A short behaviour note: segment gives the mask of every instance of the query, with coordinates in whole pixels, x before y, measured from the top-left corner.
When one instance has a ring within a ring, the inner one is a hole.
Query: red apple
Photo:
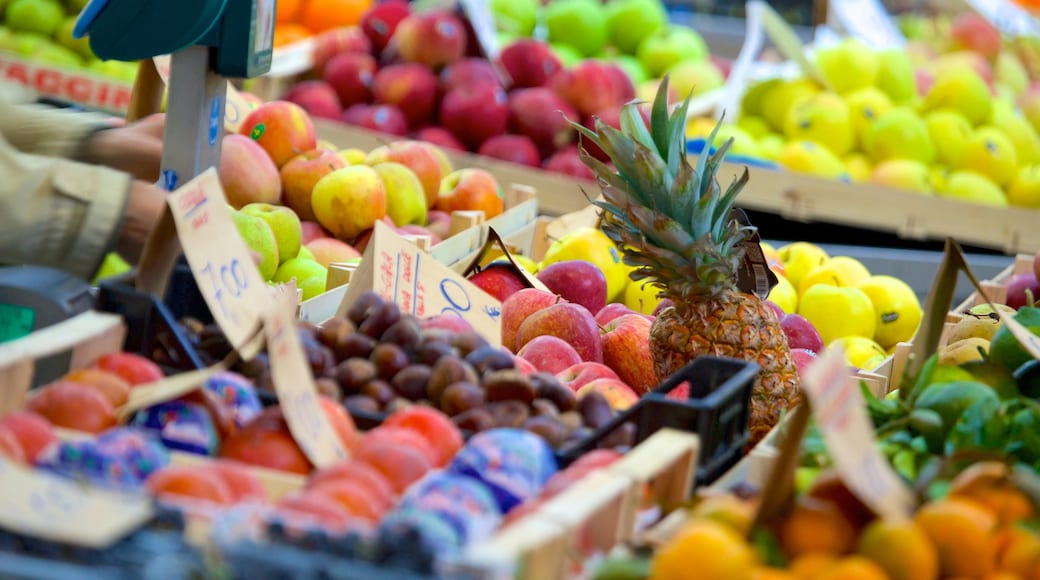
[[[550,79],[550,86],[582,115],[590,115],[613,106],[620,106],[623,102],[622,87],[619,83],[614,67],[600,61],[586,60],[571,68],[562,70]]]
[[[317,239],[332,238],[331,234],[315,221],[305,220],[301,220],[301,233],[302,231],[301,242],[305,245]]]
[[[811,322],[802,316],[797,314],[785,314],[780,320],[780,326],[787,337],[789,348],[794,349],[805,349],[816,353],[822,352],[824,345],[822,338]]]
[[[356,104],[346,109],[343,116],[343,121],[348,124],[354,125],[394,135],[405,136],[408,131],[408,123],[404,114],[398,107],[391,105],[374,105]]]
[[[599,326],[603,327],[613,320],[625,315],[634,314],[638,314],[623,303],[612,302],[607,304],[597,312],[595,314],[595,320]]]
[[[472,332],[474,328],[464,319],[456,315],[441,314],[423,318],[420,322],[420,326],[423,330],[432,329],[440,329],[457,334],[465,332]]]
[[[371,86],[378,67],[376,59],[369,54],[359,53],[344,53],[332,57],[325,66],[323,76],[325,80],[335,91],[343,107],[348,107],[361,103],[369,103],[372,98]]]
[[[629,314],[611,321],[604,327],[603,340],[603,362],[615,371],[620,379],[638,394],[644,394],[658,385],[659,379],[655,371],[649,345],[651,322],[640,314]]]
[[[513,355],[514,364],[516,369],[526,376],[530,376],[538,371],[534,365],[526,360],[515,355]]]
[[[335,152],[324,149],[313,149],[294,157],[281,168],[281,178],[283,193],[283,204],[294,210],[301,220],[317,221],[311,204],[312,192],[316,183],[326,175],[336,170],[348,166],[347,162]]]
[[[792,358],[799,376],[804,376],[805,369],[815,360],[817,356],[816,352],[810,350],[798,348],[791,349]]]
[[[659,316],[661,312],[670,307],[674,307],[674,303],[669,299],[665,298],[660,301],[658,305],[651,314],[655,317]]]
[[[607,61],[603,62],[605,73],[612,79],[612,95],[616,106],[620,106],[634,99],[636,95],[635,88],[630,78],[621,66],[614,62]]]
[[[449,213],[457,211],[483,211],[486,220],[502,214],[504,208],[500,188],[494,176],[485,170],[474,168],[456,170],[443,178],[435,207],[439,210]]]
[[[709,59],[722,74],[725,79],[728,79],[735,61],[714,54],[710,54]]]
[[[290,88],[283,97],[287,101],[297,104],[313,117],[336,120],[340,119],[343,109],[338,96],[336,92],[330,84],[321,80],[302,81]]]
[[[589,181],[595,181],[595,174],[580,158],[577,146],[573,145],[568,145],[555,153],[547,159],[543,166],[545,170],[562,174]]]
[[[319,75],[324,72],[326,64],[334,57],[341,54],[354,53],[370,54],[372,50],[372,43],[359,26],[350,26],[332,29],[321,33],[314,37],[314,47],[312,55],[313,68]]]
[[[441,71],[440,78],[441,89],[445,92],[473,83],[498,83],[499,80],[495,70],[487,60],[480,58],[465,58],[451,64]]]
[[[221,160],[218,172],[220,180],[229,204],[238,209],[250,203],[258,202],[267,203],[278,203],[282,193],[282,186],[277,167],[262,147],[247,136],[230,134],[225,136],[222,142]]]
[[[378,147],[370,151],[366,163],[372,165],[384,162],[395,162],[407,166],[416,176],[422,185],[428,207],[432,207],[437,199],[441,182],[443,178],[441,164],[433,145],[419,140],[408,140],[391,143],[387,145]]]
[[[526,283],[513,269],[510,265],[491,263],[479,272],[469,276],[469,281],[499,301],[503,301],[517,292],[527,287]]]
[[[502,334],[502,344],[516,353],[522,345],[517,344],[517,337],[518,331],[523,322],[532,314],[555,304],[562,300],[559,296],[543,290],[532,288],[525,288],[518,291],[502,302],[501,314]]]
[[[765,300],[764,303],[773,311],[776,316],[778,320],[782,319],[786,314],[780,306],[769,300]]]
[[[597,379],[586,384],[578,390],[576,394],[579,399],[591,392],[598,392],[606,398],[612,409],[619,412],[626,410],[639,401],[639,397],[634,390],[620,380],[605,378],[603,379]]]
[[[449,238],[451,223],[451,215],[445,212],[437,210],[429,210],[427,217],[427,228],[434,234],[443,240]]]
[[[510,135],[506,134],[491,137],[482,143],[477,152],[481,155],[531,167],[539,167],[541,160],[540,153],[537,147],[530,138],[520,135]]]
[[[370,41],[375,52],[382,52],[389,43],[396,30],[398,24],[410,14],[410,3],[403,0],[389,0],[375,3],[363,15],[361,21],[361,29]]]
[[[439,69],[458,60],[464,56],[466,51],[466,32],[463,23],[453,13],[443,10],[434,10],[408,16],[399,23],[393,38],[399,56],[405,61],[419,64],[434,69]]]
[[[311,119],[305,110],[296,104],[285,101],[273,101],[264,104],[249,113],[239,131],[240,134],[250,137],[262,147],[279,168],[295,156],[316,147],[316,135]]]
[[[533,339],[523,346],[517,354],[521,358],[528,361],[540,372],[546,372],[554,375],[582,362],[581,357],[570,344],[555,336],[538,336]]]
[[[438,92],[437,77],[426,67],[419,64],[408,63],[386,66],[378,71],[373,78],[372,90],[375,103],[395,105],[403,112],[411,127],[419,127],[429,122],[434,114]]]
[[[569,343],[585,361],[603,362],[602,341],[599,330],[591,313],[580,305],[567,302],[561,302],[531,314],[520,326],[517,334],[516,343],[519,349],[538,336],[555,336]]]
[[[508,110],[506,93],[497,85],[490,83],[465,85],[450,91],[445,95],[440,108],[440,123],[464,144],[475,150],[486,140],[505,131],[508,121]]]
[[[1025,306],[1032,306],[1032,303],[1040,299],[1040,282],[1033,272],[1025,272],[1015,275],[1009,280],[1006,286],[1007,291],[1006,304],[1016,310]],[[1027,290],[1032,296],[1027,296]]]
[[[590,362],[582,362],[567,368],[561,372],[556,374],[556,378],[573,391],[577,392],[581,387],[590,382],[599,379],[619,379],[616,373],[609,367],[602,363]]]
[[[591,313],[597,313],[605,307],[607,296],[607,282],[604,274],[595,264],[582,260],[569,260],[554,263],[538,271],[537,277],[550,291],[554,292],[570,302],[583,306]]]
[[[684,381],[678,385],[667,394],[665,398],[681,401],[686,401],[689,399],[690,391],[690,386],[688,382]]]
[[[933,84],[934,84],[935,78],[934,74],[924,69],[919,68],[914,71],[917,94],[922,95],[927,94]]]
[[[955,47],[973,51],[991,60],[996,59],[1002,48],[1002,36],[999,30],[978,13],[968,11],[960,13],[951,25],[949,33]]]
[[[553,75],[563,69],[561,62],[552,51],[547,43],[534,39],[521,39],[512,43],[502,51],[499,58],[502,65],[511,78],[513,88],[523,88],[544,86]]]
[[[345,262],[352,259],[361,257],[361,254],[355,248],[344,242],[334,238],[328,237],[326,238],[319,238],[306,243],[305,246],[314,256],[315,261],[327,268],[332,263]]]
[[[429,143],[443,149],[447,149],[457,151],[467,151],[466,147],[449,131],[441,127],[429,126],[431,127],[425,127],[416,132],[415,138]]]
[[[427,227],[415,224],[404,224],[406,225],[396,227],[396,232],[402,235],[419,236],[425,236],[429,238],[431,246],[441,242],[442,238],[427,228]]]
[[[568,122],[568,119],[577,121],[578,116],[577,111],[552,90],[544,87],[515,90],[509,94],[509,125],[513,132],[529,137],[539,149],[543,157],[549,156],[565,145],[574,141],[575,131]]]

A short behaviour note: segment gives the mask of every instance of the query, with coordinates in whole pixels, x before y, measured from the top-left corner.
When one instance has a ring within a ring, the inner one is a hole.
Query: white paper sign
[[[1036,20],[1028,11],[1008,0],[968,0],[969,4],[980,14],[988,20],[1000,31],[1011,36],[1035,36],[1040,33]]]
[[[845,484],[863,501],[884,518],[905,519],[914,512],[915,500],[913,494],[892,469],[883,455],[878,451],[873,429],[861,391],[849,372],[844,350],[835,345],[830,347],[808,367],[802,381],[802,390],[809,398],[813,413],[830,455]]]
[[[830,11],[849,35],[860,39],[874,48],[899,48],[905,46],[906,40],[879,0],[830,0],[829,5]]]

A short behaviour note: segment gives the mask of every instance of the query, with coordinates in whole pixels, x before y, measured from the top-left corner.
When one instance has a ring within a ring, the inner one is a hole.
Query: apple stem
[[[1035,306],[1036,302],[1034,301],[1034,297],[1031,289],[1026,287],[1025,292],[1025,304],[1031,306]]]

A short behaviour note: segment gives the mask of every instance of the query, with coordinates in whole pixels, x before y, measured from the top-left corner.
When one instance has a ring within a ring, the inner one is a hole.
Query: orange
[[[385,476],[370,465],[354,460],[347,460],[315,472],[308,481],[307,488],[316,488],[328,483],[333,483],[343,480],[348,480],[354,483],[364,485],[384,509],[389,509],[394,503],[394,491]]]
[[[360,483],[348,480],[340,480],[336,481],[330,481],[316,487],[310,488],[309,493],[328,497],[340,505],[350,514],[364,520],[376,522],[380,519],[384,511],[379,501],[367,487]]]
[[[250,470],[245,464],[232,460],[216,459],[207,467],[220,477],[227,486],[235,503],[243,501],[265,501],[268,495],[262,483],[255,473]]]
[[[302,41],[312,36],[312,32],[302,25],[289,23],[278,23],[276,27],[273,39],[273,47],[278,48]]]
[[[816,553],[806,553],[793,559],[790,563],[789,567],[791,572],[798,578],[802,580],[813,580],[836,563],[838,561],[836,557],[830,554],[818,552]]]
[[[789,571],[762,566],[758,566],[753,569],[752,574],[752,580],[798,580],[798,576]]]
[[[156,471],[146,480],[145,485],[150,494],[175,503],[178,499],[189,498],[206,501],[222,505],[230,505],[234,503],[234,497],[227,484],[215,470],[209,469],[205,466],[169,466]]]
[[[285,515],[302,519],[315,523],[323,527],[338,531],[349,525],[354,519],[341,505],[327,496],[307,491],[283,498],[277,505],[276,510]]]
[[[1040,537],[1022,528],[1012,527],[1001,531],[1002,544],[998,556],[998,568],[1003,571],[1012,572],[1024,579],[1032,580],[1040,577],[1037,573],[1040,572]]]
[[[710,495],[701,500],[691,511],[691,517],[709,519],[726,525],[738,533],[745,534],[750,530],[756,511],[756,502],[743,500],[730,493]]]
[[[852,549],[855,538],[855,529],[833,502],[803,496],[781,524],[779,531],[780,544],[789,557],[796,557],[802,554],[812,552],[821,552],[839,555],[847,553]]]
[[[998,462],[978,462],[963,471],[952,481],[949,495],[965,497],[975,500],[997,515],[999,523],[1005,524],[1032,517],[1035,511],[1032,501],[1011,482],[1009,466]]]
[[[827,568],[814,578],[817,580],[888,580],[888,576],[882,568],[870,560],[861,556],[849,556],[839,560],[833,565]]]
[[[118,375],[110,371],[92,368],[84,368],[69,372],[63,379],[82,384],[96,389],[107,398],[114,407],[118,407],[124,404],[127,400],[131,386],[128,382]]]
[[[943,576],[982,577],[994,569],[996,554],[995,534],[997,523],[997,517],[982,505],[975,501],[964,497],[949,497],[928,503],[921,507],[915,517],[915,521],[929,538],[938,551],[941,572]]]
[[[152,361],[138,354],[127,352],[117,352],[104,355],[95,362],[94,367],[117,374],[133,386],[152,383],[163,379],[164,375],[159,366]]]
[[[29,399],[26,406],[27,410],[38,414],[55,426],[92,433],[100,433],[117,424],[113,406],[103,394],[92,387],[69,381],[58,381],[39,390],[36,395]]]
[[[301,0],[278,0],[276,7],[276,23],[287,23],[292,22],[298,17],[301,7]]]
[[[433,465],[427,453],[414,447],[409,447],[387,438],[380,440],[365,441],[357,450],[356,459],[373,467],[385,477],[395,492],[399,494],[404,492],[409,486],[433,469]]]
[[[371,4],[371,0],[309,0],[302,8],[298,18],[299,23],[316,33],[335,28],[353,26],[360,24],[361,19]]]
[[[913,522],[888,522],[881,520],[876,520],[863,529],[857,543],[857,553],[871,560],[882,568],[892,580],[933,580],[938,578],[939,567],[938,554],[925,532]]]
[[[694,520],[687,524],[670,543],[660,548],[651,564],[650,580],[696,580],[710,578],[714,580],[752,580],[756,561],[755,552],[738,533],[723,524],[704,520]]]
[[[463,439],[460,431],[447,415],[430,407],[415,405],[394,412],[384,421],[383,426],[397,426],[415,431],[424,437],[434,448],[438,456],[436,466],[442,467],[448,464],[463,445]]]

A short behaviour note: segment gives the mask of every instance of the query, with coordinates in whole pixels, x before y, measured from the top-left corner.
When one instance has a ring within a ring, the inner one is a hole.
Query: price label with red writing
[[[262,312],[269,309],[271,297],[245,243],[232,220],[231,213],[215,169],[211,168],[166,197],[173,216],[184,253],[200,290],[214,318],[233,346],[241,351],[244,358],[251,358],[258,348],[259,340],[246,345],[255,334]]]
[[[97,489],[49,474],[33,471],[11,462],[0,456],[0,524],[0,528],[39,538],[93,548],[109,547],[148,521],[153,515],[150,499],[143,495],[131,495]]]
[[[849,372],[843,348],[832,346],[811,364],[802,380],[802,390],[809,398],[816,421],[830,455],[847,486],[864,502],[885,518],[904,519],[913,513],[915,502],[913,493],[892,469],[877,448],[873,428],[866,410],[866,405],[858,386]]]
[[[298,303],[295,294],[285,293],[278,297],[273,308],[269,308],[265,318],[265,330],[272,381],[275,387],[281,408],[295,440],[314,465],[320,468],[348,459],[348,453],[324,412],[318,398],[318,391],[296,329],[296,307]]]
[[[371,290],[398,304],[402,311],[421,317],[448,315],[462,318],[495,347],[501,344],[501,303],[447,266],[438,262],[431,256],[403,238],[381,222],[376,222],[372,237],[359,266],[351,278],[349,286],[336,316],[344,316],[348,308],[361,293]]]

